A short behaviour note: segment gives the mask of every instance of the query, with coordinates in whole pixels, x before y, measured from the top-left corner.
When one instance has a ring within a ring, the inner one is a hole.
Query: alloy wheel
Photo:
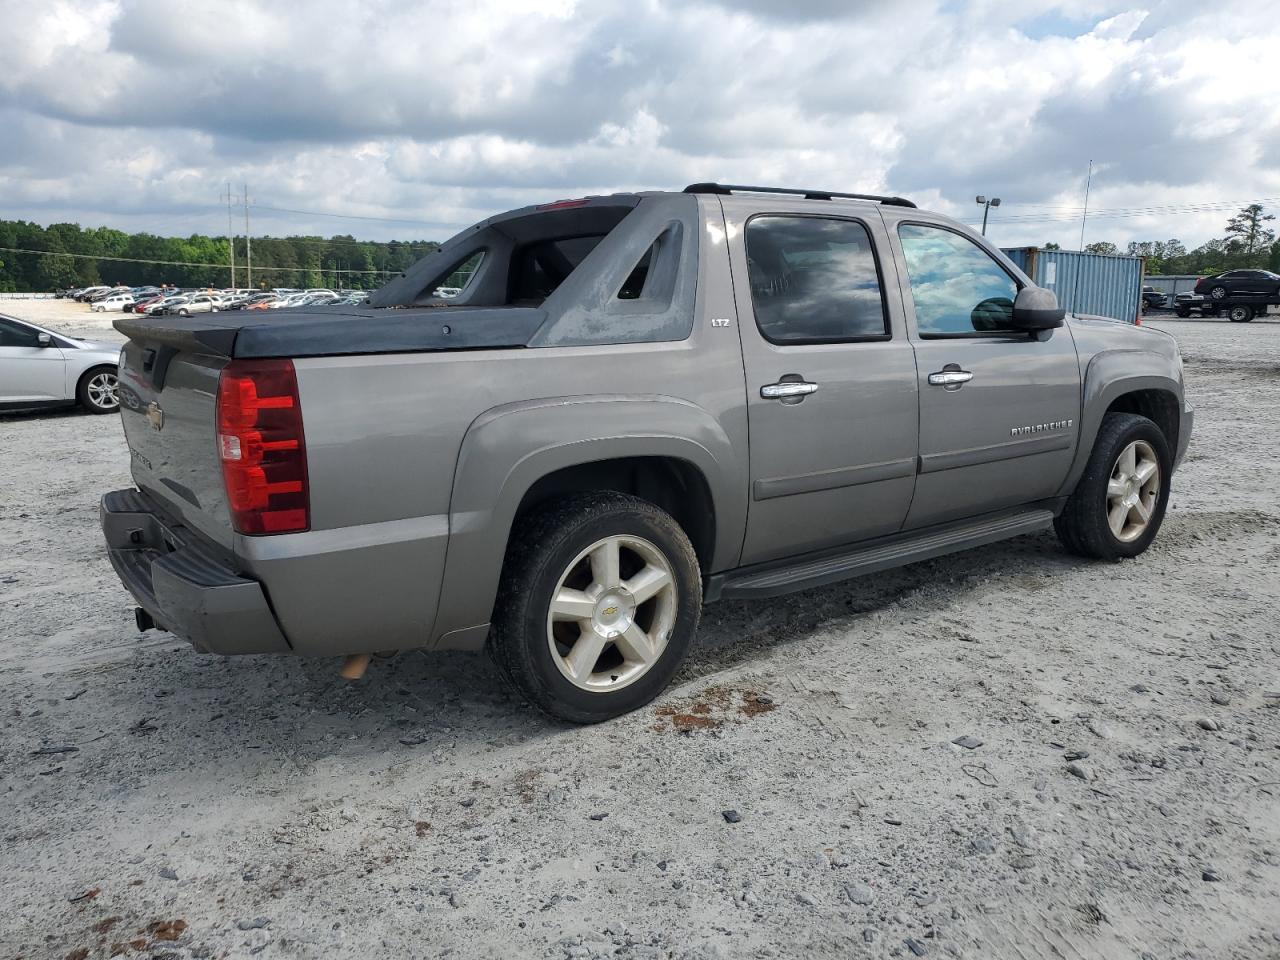
[[[1107,507],[1108,521],[1112,534],[1122,542],[1130,542],[1141,536],[1147,528],[1155,511],[1160,493],[1160,467],[1154,448],[1146,440],[1137,440],[1130,443],[1122,450],[1114,464],[1107,488]]]
[[[118,408],[119,404],[117,374],[103,371],[93,376],[87,381],[85,389],[90,401],[99,408],[108,410]]]
[[[663,656],[679,610],[676,580],[670,562],[653,543],[635,536],[619,535],[603,538],[579,553],[562,574],[553,593],[547,619],[547,635],[552,659],[564,677],[579,688],[593,692],[615,691],[644,676]]]

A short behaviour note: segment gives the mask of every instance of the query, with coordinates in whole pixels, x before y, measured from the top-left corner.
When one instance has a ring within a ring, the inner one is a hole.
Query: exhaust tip
[[[144,609],[140,607],[136,607],[134,612],[135,614],[135,620],[138,631],[144,633],[157,627],[152,616]]]

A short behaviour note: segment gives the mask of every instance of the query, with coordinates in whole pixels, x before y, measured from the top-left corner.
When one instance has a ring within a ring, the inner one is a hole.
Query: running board
[[[1033,509],[895,536],[891,540],[854,546],[836,554],[828,552],[821,557],[744,568],[709,578],[707,599],[764,599],[930,559],[1048,528],[1052,525],[1054,514],[1050,509]]]

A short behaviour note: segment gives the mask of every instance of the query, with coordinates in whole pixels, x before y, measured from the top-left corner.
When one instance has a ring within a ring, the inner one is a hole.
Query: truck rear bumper
[[[126,588],[159,626],[190,642],[198,650],[219,654],[288,653],[291,649],[279,626],[259,582],[239,576],[216,550],[201,541],[190,529],[163,516],[147,496],[136,490],[119,490],[104,495],[100,505],[100,518],[112,565]]]

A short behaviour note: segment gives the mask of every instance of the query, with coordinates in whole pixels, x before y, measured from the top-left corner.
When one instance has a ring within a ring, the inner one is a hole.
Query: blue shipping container
[[[1054,291],[1061,306],[1070,313],[1098,316],[1134,323],[1138,317],[1145,262],[1143,258],[1062,250],[1048,250],[1035,247],[1001,248],[1003,252],[1039,286]]]

